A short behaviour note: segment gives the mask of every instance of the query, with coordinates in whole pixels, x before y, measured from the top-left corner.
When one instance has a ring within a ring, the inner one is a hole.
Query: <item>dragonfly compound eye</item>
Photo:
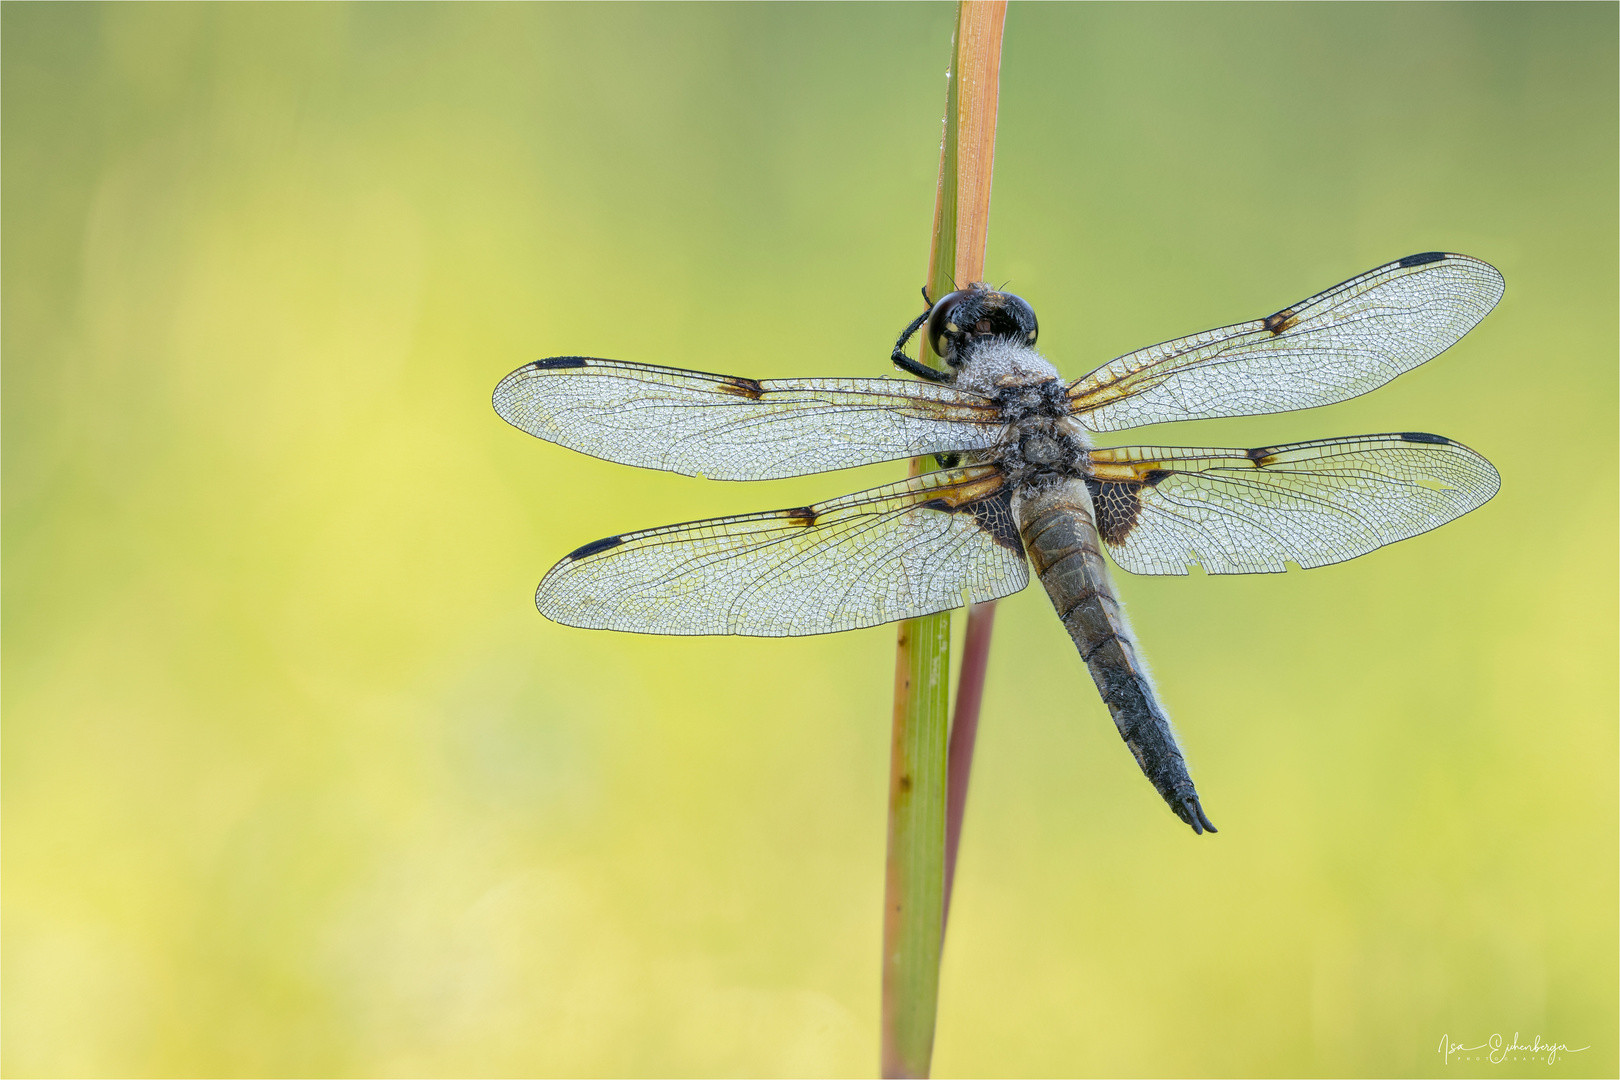
[[[969,290],[950,292],[939,299],[932,308],[927,325],[927,340],[935,354],[949,363],[953,362],[956,350],[954,343],[961,335],[964,329],[957,320],[958,309],[971,294]]]
[[[931,311],[928,324],[929,340],[935,352],[953,366],[959,366],[966,359],[964,346],[976,339],[1003,339],[1031,346],[1037,338],[1038,330],[1035,314],[1028,303],[1016,295],[997,292],[984,285],[978,285],[970,289],[952,293],[940,299]]]
[[[1038,322],[1031,306],[1020,297],[1013,294],[1002,294],[1002,314],[1016,329],[1014,333],[1007,336],[1014,336],[1024,344],[1032,345],[1036,342],[1038,334]]]

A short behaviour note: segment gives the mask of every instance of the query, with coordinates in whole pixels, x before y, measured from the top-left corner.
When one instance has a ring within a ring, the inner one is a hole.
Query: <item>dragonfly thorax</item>
[[[1062,481],[1084,477],[1089,445],[1084,433],[1071,419],[1032,416],[1010,427],[1008,439],[997,448],[996,459],[1015,489],[1040,491]]]
[[[1062,387],[1057,369],[1034,348],[1006,338],[991,338],[974,343],[952,381],[957,387],[1000,400],[1006,392],[1016,390],[1035,391],[1045,397],[1025,395],[1028,407],[1065,416],[1069,408],[1066,402],[1059,402],[1050,390],[1037,389],[1049,385],[1061,396]],[[1002,402],[1005,410],[1014,404],[1011,400]]]
[[[1065,386],[1048,363],[1031,349],[1015,346],[981,355],[956,379],[959,386],[973,376],[983,377],[999,369],[997,381],[985,389],[995,402],[1006,426],[1006,434],[993,454],[1015,487],[1042,489],[1061,480],[1083,476],[1089,442],[1083,429],[1072,417]]]

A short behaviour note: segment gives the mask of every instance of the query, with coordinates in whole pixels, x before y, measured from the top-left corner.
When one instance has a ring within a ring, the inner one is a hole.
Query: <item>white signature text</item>
[[[1543,1042],[1538,1034],[1529,1045],[1519,1042],[1519,1033],[1515,1032],[1511,1040],[1507,1040],[1500,1034],[1494,1034],[1484,1043],[1474,1046],[1466,1046],[1452,1041],[1448,1035],[1443,1035],[1437,1050],[1448,1065],[1453,1058],[1476,1061],[1480,1055],[1493,1064],[1499,1064],[1508,1059],[1518,1060],[1522,1057],[1543,1059],[1550,1065],[1556,1062],[1559,1054],[1570,1054],[1588,1050],[1590,1046],[1571,1048],[1567,1044]]]

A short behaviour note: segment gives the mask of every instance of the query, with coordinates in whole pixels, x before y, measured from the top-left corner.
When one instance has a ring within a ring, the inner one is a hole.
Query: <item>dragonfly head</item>
[[[950,293],[940,298],[931,309],[927,324],[928,341],[934,352],[953,369],[962,368],[977,344],[996,339],[1006,339],[1025,346],[1033,346],[1038,336],[1038,324],[1032,307],[1019,296],[995,290],[985,283],[975,283],[968,288]]]

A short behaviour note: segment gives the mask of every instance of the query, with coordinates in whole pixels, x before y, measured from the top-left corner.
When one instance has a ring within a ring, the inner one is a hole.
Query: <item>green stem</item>
[[[947,708],[949,681],[950,612],[902,622],[897,656],[896,719],[893,736],[885,926],[883,1075],[887,1077],[927,1077],[934,1033],[943,924],[944,849],[946,808]]]
[[[946,892],[947,750],[951,611],[904,621],[899,628],[891,767],[884,927],[882,1069],[884,1077],[928,1077],[935,1026]],[[953,44],[928,279],[930,297],[936,299],[956,286],[981,278],[988,203],[1004,0],[960,0]],[[917,354],[924,363],[936,361],[924,339]],[[926,470],[925,459],[912,460],[912,476]]]

